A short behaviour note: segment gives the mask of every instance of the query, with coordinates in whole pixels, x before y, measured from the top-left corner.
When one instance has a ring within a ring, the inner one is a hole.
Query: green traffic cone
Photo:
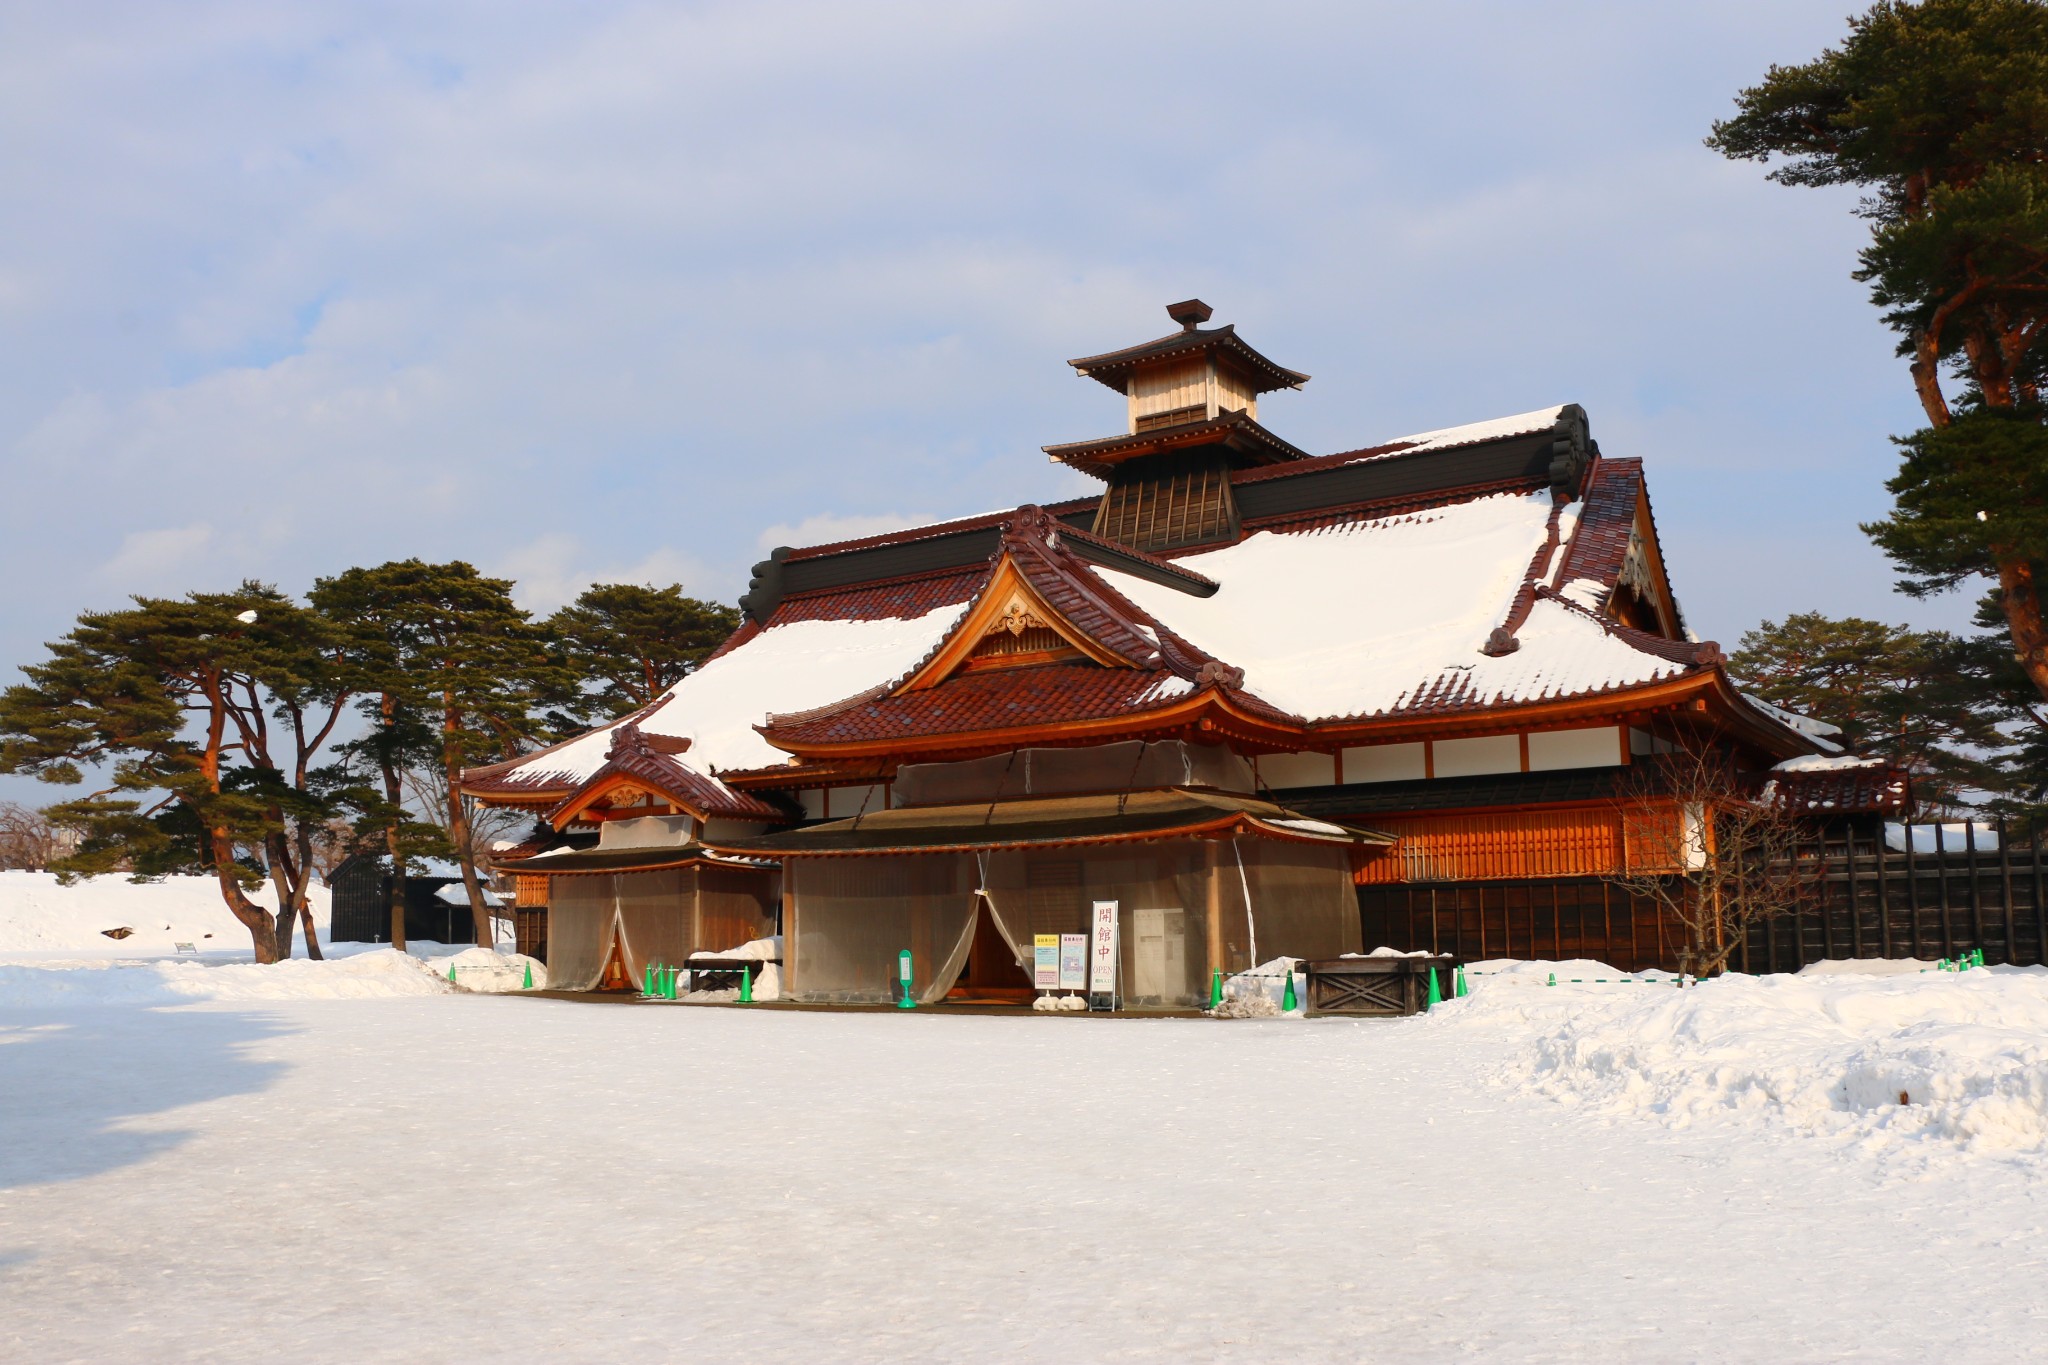
[[[1454,982],[1454,994],[1457,999],[1466,998],[1468,991],[1466,977],[1464,968],[1460,965],[1455,969]]]
[[[750,969],[742,968],[741,973],[741,980],[739,986],[738,1003],[753,1003],[753,975]]]
[[[1282,1003],[1283,1012],[1294,1012],[1298,1007],[1298,1000],[1294,983],[1294,973],[1291,967],[1286,972]]]
[[[1220,969],[1212,970],[1211,987],[1209,1001],[1209,1009],[1213,1011],[1220,1008],[1223,998],[1223,974]]]
[[[677,980],[677,973],[675,967],[671,966],[665,969],[665,998],[673,1000],[677,998],[676,984]]]
[[[532,965],[530,961],[525,965],[524,978],[522,990],[530,990],[534,989],[534,981],[532,971]]]
[[[1553,987],[1556,985],[1556,978],[1554,972],[1548,974],[1547,985]]]
[[[1441,1004],[1443,999],[1436,969],[1432,968],[1426,969],[1428,979],[1426,1009]]]
[[[650,961],[643,966],[643,996],[651,997],[654,993],[653,982],[653,965]]]
[[[448,972],[448,980],[452,987],[457,984],[457,975],[455,966],[451,963]]]

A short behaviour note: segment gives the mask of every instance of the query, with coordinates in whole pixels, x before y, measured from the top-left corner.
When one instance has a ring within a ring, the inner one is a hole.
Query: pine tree
[[[2040,578],[2048,559],[2048,430],[2043,427],[2044,331],[2048,331],[2048,6],[2037,0],[1887,0],[1851,21],[1847,40],[1804,65],[1772,68],[1763,82],[1739,95],[1737,116],[1717,123],[1708,144],[1733,159],[1780,160],[1770,177],[1789,186],[1857,185],[1868,192],[1859,211],[1873,226],[1857,273],[1896,332],[1929,426],[1901,441],[1906,458],[1889,487],[1897,499],[1893,516],[1865,528],[1905,572],[1900,588],[1914,595],[1942,591],[1978,574],[1992,579],[2014,653],[2039,697],[2048,698],[2048,625]],[[1944,371],[1959,374],[1963,386],[1952,401],[1944,389]]]
[[[1859,618],[1832,619],[1817,613],[1802,613],[1746,631],[1728,666],[1731,676],[1764,700],[1842,728],[1841,742],[1852,752],[1880,757],[1915,774],[1916,797],[1925,805],[1946,808],[1957,804],[1966,790],[1995,791],[2005,785],[1998,757],[2009,741],[1999,726],[2010,714],[2010,705],[1995,693],[1982,643],[1943,632],[1918,631]]]
[[[139,879],[197,870],[215,876],[230,912],[250,930],[256,961],[270,963],[289,951],[290,925],[303,916],[310,865],[308,828],[331,818],[325,779],[313,765],[350,694],[346,652],[314,618],[270,588],[250,582],[233,594],[192,594],[182,600],[138,598],[125,610],[85,614],[42,663],[24,668],[29,680],[0,694],[0,771],[33,773],[47,781],[75,785],[83,780],[82,765],[107,765],[106,789],[51,808],[51,818],[83,833],[79,848],[52,864],[65,877],[127,870]],[[280,898],[275,920],[247,897],[268,873]]]
[[[480,946],[491,946],[491,918],[479,878],[467,800],[459,793],[462,768],[517,754],[540,733],[539,711],[550,704],[559,705],[574,694],[574,674],[550,651],[545,635],[512,600],[510,581],[486,577],[465,562],[433,564],[413,559],[354,569],[316,583],[311,598],[324,612],[374,628],[385,640],[370,689],[391,698],[395,710],[417,714],[434,728],[435,757],[447,794],[442,826],[463,879]]]
[[[601,719],[623,716],[652,702],[696,667],[740,625],[740,613],[734,608],[684,596],[679,584],[659,589],[630,584],[595,584],[549,618],[544,627],[564,660],[584,680],[592,707],[583,714]]]

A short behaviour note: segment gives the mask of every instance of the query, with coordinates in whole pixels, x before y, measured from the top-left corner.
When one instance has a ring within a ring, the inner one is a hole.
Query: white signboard
[[[1058,988],[1062,990],[1082,991],[1086,989],[1087,951],[1089,936],[1085,934],[1061,934],[1059,938]]]
[[[1094,901],[1089,947],[1090,994],[1114,996],[1116,991],[1118,947],[1118,901]]]
[[[1034,936],[1034,984],[1037,989],[1047,991],[1056,990],[1059,985],[1059,966],[1060,936],[1056,934],[1040,934]]]

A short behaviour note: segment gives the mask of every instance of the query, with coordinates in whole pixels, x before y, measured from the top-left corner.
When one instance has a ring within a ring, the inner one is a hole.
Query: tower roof
[[[1228,358],[1245,374],[1254,393],[1301,387],[1311,376],[1279,366],[1238,337],[1233,324],[1203,330],[1198,324],[1210,317],[1213,310],[1196,298],[1167,306],[1169,315],[1182,324],[1181,331],[1144,343],[1067,362],[1080,373],[1122,393],[1128,393],[1131,375],[1139,366],[1173,358],[1201,354]]]

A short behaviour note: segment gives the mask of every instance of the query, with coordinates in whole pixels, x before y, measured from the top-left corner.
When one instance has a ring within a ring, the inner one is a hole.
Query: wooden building
[[[1414,896],[1454,888],[1503,951],[1599,950],[1624,968],[1671,962],[1672,938],[1658,925],[1615,933],[1611,897],[1597,937],[1581,909],[1567,945],[1560,916],[1653,846],[1625,816],[1626,777],[1684,735],[1701,737],[1747,772],[1833,749],[1825,729],[1742,696],[1715,644],[1690,637],[1671,587],[1640,460],[1604,456],[1574,404],[1312,456],[1266,429],[1260,397],[1303,385],[1192,301],[1169,308],[1178,332],[1070,364],[1125,398],[1125,431],[1045,448],[1051,459],[1102,481],[1098,495],[820,546],[779,549],[755,570],[740,631],[661,700],[616,725],[465,777],[478,798],[545,811],[558,830],[668,821],[662,847],[618,839],[554,864],[551,950],[560,953],[563,907],[590,899],[572,878],[605,875],[616,908],[636,893],[630,880],[718,862],[763,908],[746,933],[780,915],[788,989],[801,999],[886,999],[898,949],[912,948],[924,999],[1025,995],[1031,935],[1080,929],[1092,901],[1120,903],[1123,980],[1134,1003],[1194,1001],[1212,969],[1375,946],[1432,947]],[[1545,887],[1490,901],[1471,887]],[[1546,934],[1527,927],[1557,895]]]

